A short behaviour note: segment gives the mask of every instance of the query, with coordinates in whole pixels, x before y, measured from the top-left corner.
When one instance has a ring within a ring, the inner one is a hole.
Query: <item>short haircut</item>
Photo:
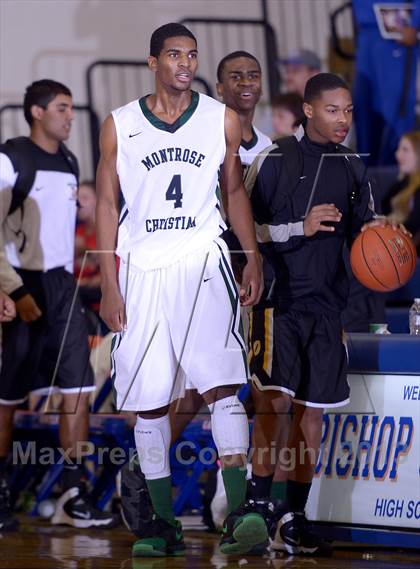
[[[272,108],[281,108],[286,109],[292,113],[295,117],[295,121],[293,126],[296,127],[303,123],[305,116],[303,110],[303,98],[297,93],[290,92],[278,95],[274,98],[271,104]]]
[[[188,37],[194,40],[197,46],[197,41],[195,37],[190,30],[183,25],[178,23],[168,23],[156,29],[153,33],[150,40],[150,55],[154,57],[158,58],[163,48],[164,43],[166,39],[174,37]]]
[[[259,69],[261,70],[260,64],[256,57],[248,52],[240,50],[231,53],[222,58],[218,65],[217,70],[217,79],[219,83],[222,82],[222,77],[225,64],[229,61],[233,59],[241,58],[241,57],[250,59],[254,60],[257,64]]]
[[[41,108],[46,109],[49,103],[58,95],[63,94],[72,97],[72,94],[69,88],[62,84],[53,80],[47,79],[36,81],[27,87],[24,97],[23,109],[25,118],[29,125],[32,126],[33,120],[31,112],[31,107],[34,105],[40,106]]]
[[[342,88],[349,91],[349,87],[343,79],[337,75],[330,73],[319,73],[308,80],[305,87],[304,96],[304,102],[311,103],[315,99],[321,96],[323,92]]]

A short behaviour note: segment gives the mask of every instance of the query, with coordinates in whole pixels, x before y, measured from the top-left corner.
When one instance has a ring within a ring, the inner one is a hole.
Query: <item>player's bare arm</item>
[[[100,253],[99,257],[101,276],[101,285],[102,295],[100,311],[100,315],[112,331],[117,332],[122,331],[125,326],[125,311],[123,298],[120,292],[117,278],[115,253],[119,214],[118,202],[119,198],[119,182],[116,170],[117,138],[113,119],[110,115],[104,122],[100,135],[100,149],[101,153],[96,176],[97,198],[96,216],[97,228],[97,243]]]
[[[241,140],[241,128],[238,116],[233,110],[226,108],[225,119],[226,152],[221,175],[221,185],[227,216],[234,232],[247,256],[247,263],[244,269],[240,292],[241,303],[245,306],[252,306],[258,302],[262,293],[263,287],[261,260],[257,245],[254,224],[250,202],[243,183],[240,163],[238,152]]]
[[[15,305],[11,298],[0,290],[0,322],[10,322],[16,316],[16,312]]]
[[[9,209],[10,203],[6,196],[6,192],[0,192],[0,209],[1,213],[0,222],[0,273],[8,285],[8,292],[11,293],[22,286],[22,281],[14,269],[9,262],[5,253],[4,249],[2,224],[5,223],[6,213]],[[42,313],[35,300],[31,294],[27,293],[22,296],[13,304],[13,308],[24,322],[33,322],[40,318]],[[0,317],[0,321],[9,321],[13,318],[2,320]],[[4,184],[0,183],[0,186]]]

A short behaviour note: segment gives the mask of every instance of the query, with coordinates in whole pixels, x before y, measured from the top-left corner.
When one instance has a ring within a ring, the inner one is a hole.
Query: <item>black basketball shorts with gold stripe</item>
[[[251,379],[255,385],[259,390],[280,390],[276,376],[278,377],[279,371],[277,357],[273,342],[273,307],[266,305],[254,307],[249,316],[248,349],[248,360],[250,371]]]
[[[250,313],[249,340],[249,365],[252,382],[260,391],[273,390],[281,391],[291,396],[296,403],[313,407],[339,407],[347,404],[349,400],[349,385],[347,379],[347,355],[342,339],[341,322],[339,316],[332,314],[316,314],[312,311],[290,308],[282,313],[279,309],[258,307]]]

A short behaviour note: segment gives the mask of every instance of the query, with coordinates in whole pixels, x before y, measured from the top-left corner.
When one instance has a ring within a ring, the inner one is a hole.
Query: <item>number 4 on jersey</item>
[[[178,174],[174,175],[172,179],[166,192],[166,200],[170,200],[174,201],[174,208],[178,208],[182,207],[182,199],[183,195],[181,191],[181,176]]]

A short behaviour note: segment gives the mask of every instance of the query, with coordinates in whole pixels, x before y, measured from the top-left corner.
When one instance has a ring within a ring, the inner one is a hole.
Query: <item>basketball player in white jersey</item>
[[[236,51],[225,56],[220,62],[217,69],[217,91],[219,96],[226,105],[237,113],[241,124],[242,137],[239,149],[239,154],[244,176],[247,168],[258,153],[271,144],[271,139],[256,128],[253,124],[254,112],[262,93],[261,67],[257,59],[250,53],[243,51]],[[145,526],[148,522],[147,510],[151,508],[147,493],[147,489],[137,460],[133,459],[129,464],[125,465],[121,471],[121,502],[125,521],[128,527],[137,535],[142,535]],[[176,441],[182,433],[187,425],[205,404],[203,397],[197,392],[191,382],[187,382],[185,397],[171,404],[170,413],[172,442]],[[226,504],[223,488],[220,488],[217,512],[217,520],[224,515]],[[236,241],[232,249],[240,249],[240,244]],[[218,477],[218,490],[220,481]],[[138,515],[140,509],[142,513]]]
[[[119,409],[138,412],[135,437],[141,467],[146,479],[155,514],[148,533],[133,545],[134,556],[182,555],[185,550],[181,527],[173,516],[169,459],[171,433],[168,412],[169,404],[180,396],[186,378],[194,384],[212,410],[212,433],[221,458],[230,512],[224,525],[220,550],[225,553],[245,553],[268,538],[264,520],[245,503],[246,485],[244,463],[248,447],[248,421],[242,405],[236,395],[237,387],[246,381],[247,373],[243,339],[240,334],[239,299],[244,307],[257,303],[262,292],[261,265],[249,201],[242,181],[238,151],[241,139],[240,123],[236,114],[211,98],[191,91],[190,87],[197,67],[197,43],[191,32],[181,24],[167,24],[156,30],[151,36],[149,66],[155,74],[156,92],[115,110],[105,121],[101,131],[101,157],[97,173],[98,201],[97,210],[98,248],[102,250],[101,261],[102,289],[101,316],[115,333],[112,356],[114,385]],[[241,288],[238,296],[225,243],[219,237],[224,228],[218,199],[220,179],[228,217],[247,255]],[[118,235],[120,187],[125,200],[129,223],[125,226],[124,239],[116,248],[121,261],[118,281],[114,252]]]
[[[217,93],[226,105],[237,112],[241,124],[242,138],[239,151],[242,167],[250,165],[259,152],[272,144],[271,139],[257,128],[253,123],[255,109],[261,97],[262,89],[261,67],[257,59],[250,53],[243,51],[235,51],[225,56],[220,62],[217,69]]]

